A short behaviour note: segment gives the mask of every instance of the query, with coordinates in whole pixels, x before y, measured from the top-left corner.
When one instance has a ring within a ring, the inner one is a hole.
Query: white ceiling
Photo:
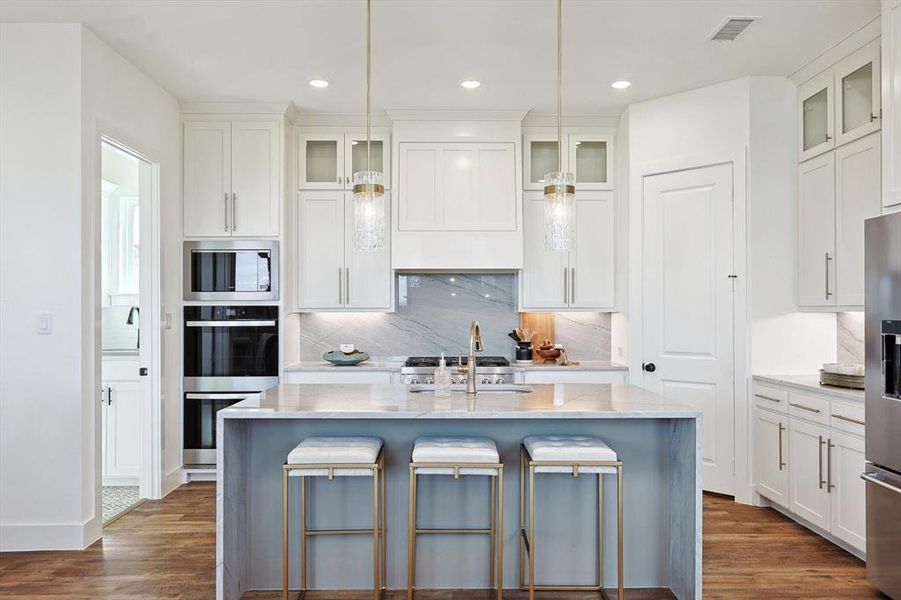
[[[237,0],[227,1],[163,0],[1,0],[0,21],[82,22],[181,101],[292,101],[303,111],[361,113],[363,105],[363,0]],[[564,112],[571,114],[618,114],[627,104],[748,75],[788,75],[880,14],[878,0],[564,0]],[[373,0],[373,108],[530,108],[539,113],[555,112],[555,0]],[[736,42],[712,43],[706,39],[729,16],[762,16]],[[463,90],[458,81],[472,78],[484,82],[478,90]],[[333,84],[322,91],[307,85],[310,78],[325,78]],[[634,85],[626,90],[611,90],[610,81],[629,78]]]

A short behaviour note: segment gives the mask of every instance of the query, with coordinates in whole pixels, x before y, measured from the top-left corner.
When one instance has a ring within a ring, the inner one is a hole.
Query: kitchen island
[[[281,589],[282,466],[289,451],[303,438],[314,435],[377,436],[384,440],[387,478],[387,572],[389,589],[404,589],[406,582],[408,464],[414,440],[421,435],[484,436],[494,439],[505,466],[504,580],[509,588],[519,582],[518,445],[527,434],[591,434],[603,438],[624,462],[625,536],[625,584],[627,588],[668,588],[679,598],[701,598],[701,412],[631,385],[585,384],[533,385],[529,394],[484,389],[475,398],[456,393],[445,399],[402,385],[297,385],[283,384],[218,412],[217,423],[218,488],[217,493],[217,598],[238,599],[247,591]],[[540,474],[536,498],[536,535],[545,550],[536,555],[536,583],[591,583],[594,577],[596,506],[594,478]],[[482,536],[429,536],[419,541],[416,588],[487,588],[488,543]],[[431,476],[420,479],[420,522],[426,526],[482,526],[487,521],[488,478]],[[371,585],[371,539],[361,536],[338,536],[309,540],[310,587],[321,589],[364,589]],[[310,485],[308,518],[314,527],[368,527],[371,483],[353,476],[330,481],[320,477]],[[605,485],[605,586],[615,586],[616,489],[613,481]],[[293,590],[299,581],[298,506],[291,506],[290,582]]]

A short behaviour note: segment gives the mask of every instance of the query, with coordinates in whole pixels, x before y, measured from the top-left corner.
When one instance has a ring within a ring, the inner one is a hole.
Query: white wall
[[[0,29],[0,253],[0,529],[0,550],[29,549],[80,549],[94,541],[100,534],[99,468],[100,310],[99,188],[100,133],[109,135],[160,162],[165,261],[164,294],[167,306],[178,307],[181,224],[180,197],[180,150],[177,103],[162,89],[78,24],[1,24]],[[166,351],[166,432],[164,468],[180,465],[179,360],[178,313],[174,330],[163,335]],[[36,314],[52,313],[53,335],[35,335]]]

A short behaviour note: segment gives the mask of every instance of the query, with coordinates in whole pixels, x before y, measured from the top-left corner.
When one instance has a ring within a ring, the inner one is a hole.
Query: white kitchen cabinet
[[[874,40],[836,64],[833,69],[834,73],[836,96],[835,114],[836,124],[836,147],[879,130],[881,126],[880,112],[881,104],[880,77],[880,40]]]
[[[759,493],[774,502],[784,507],[788,507],[789,503],[788,482],[788,449],[787,416],[755,407],[754,412],[754,456],[756,488]]]
[[[826,71],[799,86],[798,92],[799,112],[799,144],[800,148],[799,161],[805,161],[835,147],[834,133],[835,98],[834,79],[832,71]]]
[[[791,417],[788,419],[789,473],[789,510],[816,526],[828,530],[831,524],[830,497],[827,488],[826,458],[829,430],[825,427]]]
[[[392,281],[390,262],[390,232],[386,231],[386,245],[382,250],[365,252],[356,250],[353,243],[353,193],[341,190],[299,192],[297,258],[298,304],[296,308],[301,311],[334,310],[390,310]],[[385,198],[386,211],[391,199]]]
[[[611,310],[614,305],[615,249],[614,236],[615,227],[613,194],[609,192],[577,192],[575,249],[571,252],[547,251],[544,246],[544,200],[541,194],[529,193],[524,200],[524,266],[521,280],[522,310],[540,311],[555,310]]]
[[[524,156],[523,175],[524,179],[523,190],[530,190],[543,191],[545,183],[545,175],[550,172],[558,171],[558,143],[556,133],[534,133],[523,135],[523,152]],[[568,156],[561,156],[564,166],[568,163]]]
[[[138,485],[140,474],[140,442],[141,438],[140,419],[141,415],[140,406],[141,397],[140,381],[104,381],[101,397],[102,407],[102,485]]]
[[[568,169],[575,174],[577,192],[588,190],[612,190],[614,169],[613,140],[612,135],[585,133],[571,133],[567,135],[568,149]]]
[[[304,190],[326,190],[330,189],[351,190],[353,185],[353,173],[367,169],[367,155],[365,130],[360,129],[338,130],[321,130],[317,128],[298,128],[297,139],[297,176],[298,188]],[[371,150],[370,161],[371,169],[382,173],[385,187],[390,189],[389,135],[386,130],[379,128],[371,133]]]
[[[881,63],[881,87],[883,119],[882,118],[883,200],[883,207],[896,207],[901,204],[901,0],[882,0],[881,19],[882,30],[881,43],[882,48]]]
[[[829,490],[832,502],[831,513],[831,533],[849,544],[862,551],[866,549],[866,499],[865,484],[859,475],[864,472],[866,463],[863,438],[845,433],[832,431],[829,441],[828,468],[827,479],[833,487]]]
[[[839,306],[864,306],[864,220],[881,214],[881,141],[878,132],[838,147],[835,151],[835,289],[835,303]]]
[[[817,157],[799,165],[798,190],[798,305],[808,307],[819,307],[835,305],[835,166],[835,156],[831,152]]]
[[[184,231],[186,237],[217,237],[230,236],[253,237],[275,237],[279,233],[280,181],[280,124],[275,121],[224,122],[218,121],[195,121],[184,123]]]

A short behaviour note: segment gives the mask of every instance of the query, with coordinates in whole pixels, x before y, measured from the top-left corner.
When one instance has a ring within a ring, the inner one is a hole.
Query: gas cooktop
[[[441,358],[437,356],[429,356],[427,357],[409,357],[404,364],[405,367],[422,368],[437,368]],[[476,356],[476,365],[479,367],[505,367],[510,365],[509,360],[502,356]],[[448,366],[464,365],[468,364],[468,356],[447,356],[445,359]]]

